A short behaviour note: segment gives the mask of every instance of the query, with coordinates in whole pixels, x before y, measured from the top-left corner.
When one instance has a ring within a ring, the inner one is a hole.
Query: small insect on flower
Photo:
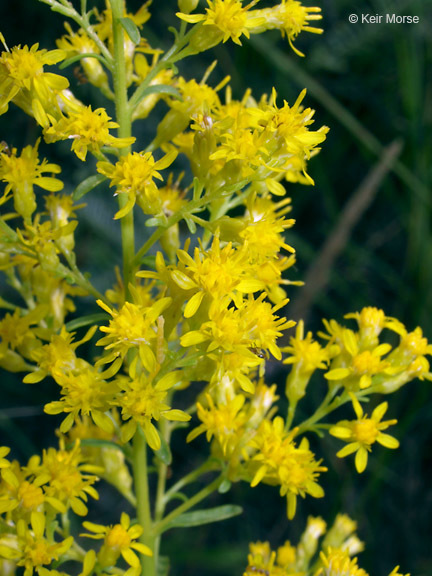
[[[267,360],[269,357],[268,352],[260,348],[254,347],[250,347],[249,350],[251,352],[259,358],[262,359],[266,358]]]

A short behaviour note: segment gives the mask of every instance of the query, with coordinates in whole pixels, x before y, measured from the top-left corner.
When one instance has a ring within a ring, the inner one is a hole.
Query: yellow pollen
[[[376,424],[373,420],[369,419],[367,420],[360,420],[355,423],[353,432],[355,437],[357,441],[361,443],[370,445],[375,442],[379,432],[377,429]]]
[[[23,507],[28,509],[32,509],[36,508],[43,503],[44,499],[43,492],[41,488],[37,486],[33,485],[26,481],[24,481],[20,486],[18,492],[18,497]]]
[[[106,543],[108,547],[115,548],[121,548],[119,549],[129,548],[131,541],[131,539],[126,530],[119,524],[112,527],[107,534],[106,539]]]

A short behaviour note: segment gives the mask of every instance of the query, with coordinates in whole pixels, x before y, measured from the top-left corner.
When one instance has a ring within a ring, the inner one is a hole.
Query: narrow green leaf
[[[160,434],[159,434],[161,441],[161,448],[155,452],[156,457],[164,464],[168,466],[171,464],[172,460],[172,456],[171,451],[164,437]]]
[[[186,223],[191,234],[195,234],[196,230],[196,225],[194,221],[189,217],[191,216],[185,216],[184,219]]]
[[[204,510],[199,510],[192,512],[184,513],[170,522],[169,527],[194,527],[224,520],[234,517],[242,513],[242,507],[235,505],[224,505]]]
[[[68,332],[70,332],[85,326],[99,324],[106,321],[111,317],[105,313],[97,313],[94,314],[83,316],[70,321],[65,326]]]
[[[168,576],[170,567],[170,561],[168,556],[160,556],[158,557],[157,570],[157,576]]]
[[[139,30],[135,23],[130,19],[130,18],[127,17],[119,19],[122,26],[128,35],[130,39],[134,44],[138,45],[140,41],[141,38]]]
[[[232,484],[228,479],[224,479],[220,486],[219,485],[218,492],[221,494],[227,493],[230,489],[232,485]]]
[[[167,94],[175,98],[180,100],[181,98],[180,92],[174,87],[169,85],[160,84],[156,85],[151,85],[146,88],[143,92],[141,98],[143,98],[151,94]]]
[[[63,70],[72,64],[81,60],[85,58],[94,58],[100,61],[102,64],[106,65],[106,60],[100,54],[94,53],[82,53],[69,58],[65,60],[59,65],[59,69]]]
[[[77,201],[100,184],[107,179],[105,175],[100,174],[92,175],[79,184],[76,188],[73,193],[73,200]]]

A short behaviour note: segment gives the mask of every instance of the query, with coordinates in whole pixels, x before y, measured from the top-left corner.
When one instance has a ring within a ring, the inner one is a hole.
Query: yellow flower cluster
[[[329,529],[321,517],[308,517],[307,525],[296,547],[288,540],[276,550],[272,550],[269,542],[259,542],[251,543],[249,547],[248,564],[242,576],[254,576],[258,575],[273,576],[303,576],[308,573],[317,576],[368,576],[365,570],[359,567],[356,555],[364,549],[363,543],[358,539],[356,532],[357,527],[355,522],[346,515],[338,514]],[[400,567],[395,567],[388,576],[401,576],[398,571]]]
[[[340,351],[331,364],[330,369],[325,375],[330,384],[337,386],[343,385],[346,390],[352,391],[367,390],[371,392],[392,393],[405,384],[415,378],[430,378],[429,365],[426,356],[432,354],[432,347],[423,336],[421,328],[417,327],[413,332],[409,332],[398,320],[386,317],[383,311],[372,307],[366,307],[360,313],[350,314],[345,317],[356,319],[359,328],[357,332],[342,326],[333,320],[324,322],[327,332],[321,335],[339,347]],[[379,337],[383,329],[387,329],[397,334],[400,339],[398,346],[394,347],[387,343],[380,343]]]
[[[300,321],[289,341],[282,338],[296,323],[283,315],[291,284],[302,284],[285,278],[295,263],[295,251],[286,237],[294,222],[285,186],[289,183],[313,184],[307,165],[327,136],[328,127],[313,129],[314,111],[305,105],[305,90],[291,103],[279,100],[275,90],[257,100],[248,89],[241,100],[234,100],[227,76],[214,88],[207,82],[215,65],[209,67],[200,82],[180,75],[176,62],[230,39],[239,46],[244,38],[269,30],[279,30],[292,47],[300,31],[322,32],[311,24],[321,19],[320,8],[303,6],[298,0],[281,0],[273,6],[258,9],[258,0],[208,0],[204,13],[195,13],[196,0],[179,0],[180,25],[170,51],[154,48],[140,34],[150,15],[148,2],[132,15],[123,0],[110,0],[102,12],[81,2],[82,14],[69,1],[49,0],[51,7],[79,24],[76,30],[68,23],[55,51],[40,50],[38,45],[9,48],[0,34],[5,49],[0,56],[0,115],[14,103],[35,119],[41,137],[22,150],[0,143],[0,203],[14,207],[0,218],[0,269],[16,295],[18,304],[0,299],[0,368],[25,374],[23,382],[34,385],[49,377],[58,385],[58,395],[46,404],[45,413],[64,417],[58,432],[61,446],[33,456],[24,467],[8,458],[9,448],[0,448],[0,572],[30,576],[68,576],[56,569],[70,561],[78,562],[79,576],[162,574],[158,563],[159,539],[166,529],[226,515],[226,508],[189,514],[188,510],[215,490],[223,491],[240,480],[255,488],[261,483],[275,486],[287,503],[287,518],[294,518],[299,497],[323,497],[320,475],[327,469],[311,449],[306,433],[325,431],[348,444],[336,454],[341,457],[354,453],[357,472],[364,472],[373,444],[396,448],[399,441],[383,432],[397,420],[382,420],[388,406],[384,401],[365,414],[361,403],[373,393],[390,394],[414,378],[431,378],[427,357],[432,350],[419,327],[412,332],[374,307],[346,316],[358,323],[358,331],[325,319],[320,344]],[[269,543],[252,544],[244,576],[338,576],[367,576],[354,557],[363,547],[348,516],[338,516],[329,531],[321,518],[310,518],[297,547],[288,542],[273,552]],[[75,251],[76,200],[102,184],[118,198],[119,209],[112,212],[122,231],[123,275],[117,271],[117,285],[101,293],[78,267]],[[137,509],[137,524],[124,512],[110,525],[84,521],[82,537],[101,541],[97,549],[87,549],[73,538],[68,513],[86,517],[89,497],[98,499],[95,483],[101,477],[109,482]],[[69,140],[72,152],[85,164],[91,154],[96,160],[94,174],[63,196],[59,165],[39,158],[40,138],[49,144]],[[189,427],[187,443],[204,434],[211,447],[203,465],[169,486],[170,438],[177,428]],[[78,75],[100,90],[117,114],[112,118],[105,107],[94,107],[75,98],[67,79],[46,69],[59,63],[79,64]],[[319,408],[302,423],[295,409],[317,371],[322,373],[329,388]],[[145,118],[159,101],[166,109],[151,141],[134,151],[133,122]],[[277,384],[266,384],[271,361],[290,366],[286,382],[287,416],[279,414]],[[145,226],[153,229],[139,249],[135,247],[134,216],[138,208],[146,217]],[[189,499],[182,491],[208,471],[220,475]],[[351,402],[357,419],[327,422],[327,417],[340,405]],[[70,318],[76,296],[91,296],[92,314]],[[384,328],[400,341],[395,347],[380,338]],[[100,332],[96,350],[94,354],[90,342]],[[156,484],[155,504],[150,503],[150,492]],[[149,483],[148,474],[156,472],[158,481]],[[176,498],[184,500],[177,508],[170,505]],[[152,451],[153,463],[147,464],[147,452]]]
[[[177,16],[181,19],[191,24],[202,23],[202,27],[197,28],[191,38],[190,45],[194,52],[200,52],[230,39],[237,44],[241,45],[240,39],[243,34],[247,39],[252,34],[261,33],[267,30],[277,29],[281,31],[282,36],[286,35],[291,47],[297,54],[304,55],[293,47],[293,41],[302,30],[320,34],[323,30],[309,25],[309,20],[321,20],[320,8],[314,7],[306,7],[296,0],[284,0],[279,4],[267,9],[252,9],[260,0],[254,0],[243,7],[241,0],[207,0],[206,14],[187,14],[179,12]]]

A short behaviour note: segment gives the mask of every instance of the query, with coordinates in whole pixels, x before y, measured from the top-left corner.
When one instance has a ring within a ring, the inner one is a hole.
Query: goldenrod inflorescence
[[[65,0],[41,0],[69,20],[55,50],[48,51],[36,45],[9,48],[1,34],[4,50],[0,57],[0,114],[16,105],[32,118],[39,133],[36,142],[18,150],[13,142],[0,144],[1,217],[0,222],[0,268],[17,297],[0,303],[6,311],[0,321],[0,368],[22,374],[25,384],[36,384],[49,377],[58,385],[57,396],[45,405],[46,414],[61,415],[58,449],[50,447],[24,464],[8,459],[10,448],[0,447],[0,571],[4,574],[68,576],[62,565],[80,576],[152,576],[166,574],[160,555],[160,539],[166,530],[199,523],[187,512],[215,491],[227,492],[233,483],[242,481],[258,491],[260,483],[274,486],[285,500],[288,520],[295,516],[301,498],[323,498],[322,476],[328,467],[312,449],[307,434],[326,432],[347,443],[336,456],[354,454],[357,472],[365,471],[372,447],[398,448],[399,442],[385,432],[397,419],[383,420],[389,403],[385,401],[365,412],[362,405],[374,395],[391,394],[415,378],[431,378],[427,357],[432,351],[419,326],[410,333],[401,322],[370,306],[346,316],[349,326],[324,319],[324,330],[315,335],[284,315],[292,284],[302,284],[285,276],[295,263],[295,248],[288,244],[284,233],[294,225],[286,189],[290,183],[313,184],[308,164],[326,138],[328,127],[316,127],[304,90],[292,104],[280,98],[275,90],[256,98],[249,89],[240,100],[234,99],[228,76],[214,87],[210,80],[213,64],[199,81],[180,74],[180,61],[229,40],[238,45],[251,35],[277,29],[292,47],[300,31],[323,32],[311,24],[321,19],[320,9],[289,0],[264,8],[237,0],[208,0],[204,11],[196,12],[197,1],[179,0],[179,28],[169,51],[151,45],[139,32],[153,10],[148,1],[133,15],[122,0],[108,0],[104,12],[81,2],[81,12]],[[274,552],[267,541],[251,544],[245,576],[367,576],[355,557],[363,548],[352,520],[340,514],[328,531],[323,519],[311,517],[297,547],[287,541]],[[77,265],[75,233],[82,204],[75,203],[99,185],[118,199],[118,209],[111,214],[121,228],[124,268],[116,273],[118,283],[100,292]],[[95,170],[71,194],[71,183],[60,179],[61,167],[38,154],[42,139],[47,144],[71,140],[71,151],[83,162],[94,156]],[[101,480],[111,483],[137,514],[132,518],[125,511],[109,525],[86,521]],[[202,464],[178,479],[169,444],[173,434],[185,427],[184,452],[201,433],[209,445]],[[79,63],[83,75],[116,109],[115,115],[77,99],[67,78],[51,70]],[[316,374],[322,374],[327,393],[313,414],[301,422],[296,409]],[[159,102],[166,107],[152,141],[139,151],[133,132]],[[141,247],[135,248],[134,216],[141,211],[151,232]],[[276,361],[289,368],[284,389],[269,381],[268,366]],[[201,510],[202,524],[238,514],[238,508]],[[343,404],[351,404],[356,418],[335,421],[332,413]],[[93,308],[91,316],[80,316],[80,299],[85,297]],[[399,340],[393,346],[380,336],[385,330]],[[149,475],[157,475],[157,488],[153,495]],[[177,156],[188,165],[187,171],[178,167]],[[279,405],[281,396],[288,407],[285,414]]]

